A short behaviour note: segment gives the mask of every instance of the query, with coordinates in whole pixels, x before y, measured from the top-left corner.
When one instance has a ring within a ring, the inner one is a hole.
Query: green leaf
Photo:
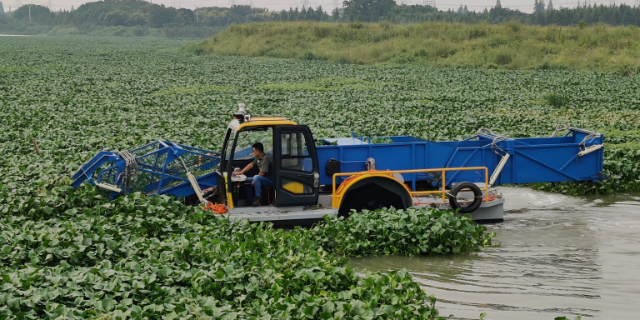
[[[102,301],[102,309],[106,311],[110,311],[114,309],[115,307],[115,302],[113,299],[107,298]]]
[[[15,298],[7,300],[7,304],[9,307],[10,308],[14,310],[19,310],[20,308],[20,298]]]

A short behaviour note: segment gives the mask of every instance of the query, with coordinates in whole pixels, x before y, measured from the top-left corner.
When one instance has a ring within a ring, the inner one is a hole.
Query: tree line
[[[640,26],[640,7],[623,4],[619,5],[589,4],[585,1],[574,8],[555,8],[551,0],[546,5],[544,0],[534,0],[532,7],[534,13],[527,13],[502,7],[500,0],[497,1],[494,7],[477,12],[468,10],[467,5],[462,5],[456,10],[441,11],[429,6],[413,5],[399,5],[393,0],[348,0],[344,3],[344,11],[339,20],[344,21],[378,22],[383,21],[398,23],[442,22],[475,23],[482,21],[495,24],[511,21],[517,21],[523,24],[536,25],[561,25],[606,24],[614,26],[625,25]],[[336,17],[335,12],[331,16]]]
[[[194,10],[183,8],[178,9],[148,2],[135,0],[131,1],[120,1],[106,0],[83,4],[76,9],[60,11],[51,11],[46,7],[38,5],[23,5],[16,10],[4,15],[4,23],[28,23],[30,18],[32,24],[49,25],[54,26],[63,25],[86,26],[90,25],[111,26],[123,26],[127,27],[142,26],[157,28],[176,25],[181,26],[195,25],[210,26],[225,26],[235,23],[244,23],[258,21],[269,21],[272,14],[265,9],[246,6],[233,6],[229,8],[212,7],[200,8]]]
[[[116,26],[154,28],[184,28],[189,27],[193,30],[204,27],[214,28],[218,30],[232,24],[272,21],[298,21],[377,22],[385,21],[400,24],[436,21],[466,23],[476,23],[482,21],[490,23],[500,23],[512,21],[533,25],[579,25],[603,23],[614,26],[621,25],[629,25],[640,26],[640,7],[625,5],[581,4],[574,8],[555,8],[551,0],[546,4],[541,0],[534,0],[533,13],[527,13],[502,7],[499,0],[494,7],[477,12],[468,10],[466,5],[454,10],[442,11],[430,6],[397,4],[395,0],[345,0],[342,8],[327,12],[320,6],[316,8],[290,8],[286,10],[275,11],[243,5],[234,5],[229,8],[215,7],[205,7],[194,10],[183,8],[178,9],[143,1],[121,1],[107,0],[84,4],[74,10],[51,11],[46,7],[38,5],[24,5],[11,12],[0,13],[0,26],[5,25],[28,24],[50,26],[74,26],[80,29],[89,29],[102,26],[112,27]]]

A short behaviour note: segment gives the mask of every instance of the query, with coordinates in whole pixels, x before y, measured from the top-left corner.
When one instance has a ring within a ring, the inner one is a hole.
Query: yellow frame
[[[261,126],[266,126],[289,125],[296,125],[296,123],[286,118],[282,117],[254,117],[250,121],[239,124],[237,128],[234,129],[234,134],[235,134],[243,129],[248,127]],[[230,209],[234,209],[234,205],[231,192],[227,189],[227,205]],[[224,181],[225,179],[225,185],[228,185],[228,180],[225,174]],[[232,138],[235,139],[235,136]]]
[[[441,172],[442,176],[442,181],[443,189],[446,184],[446,172],[453,171],[469,171],[484,170],[485,174],[485,179],[484,196],[487,200],[487,192],[489,187],[488,180],[489,182],[488,167],[459,167],[457,168],[420,169],[408,170],[380,171],[368,171],[345,173],[337,173],[333,175],[332,202],[332,207],[335,209],[339,208],[344,194],[349,188],[354,183],[368,177],[387,177],[396,181],[406,187],[406,185],[392,176],[393,174],[434,172]],[[336,194],[336,177],[340,176],[362,176],[361,178],[349,182],[347,186],[343,186],[341,194]],[[416,197],[420,195],[437,194],[442,194],[443,203],[446,203],[446,195],[450,190],[442,189],[444,190],[426,191],[413,191],[409,190],[409,192],[412,197]]]
[[[265,126],[288,125],[296,125],[296,123],[290,120],[283,118],[275,118],[275,117],[272,119],[263,119],[257,118],[256,120],[252,120],[248,122],[244,122],[238,126],[237,131],[239,131],[244,128],[256,126]]]

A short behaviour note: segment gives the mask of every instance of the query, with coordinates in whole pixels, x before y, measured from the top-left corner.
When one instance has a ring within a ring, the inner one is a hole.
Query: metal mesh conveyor
[[[166,194],[185,197],[194,194],[195,184],[200,188],[216,186],[215,170],[220,161],[218,153],[162,140],[159,140],[133,150],[117,153],[109,151],[102,151],[80,167],[78,171],[74,174],[72,186],[76,188],[84,181],[99,187],[113,192],[113,196],[122,195],[132,192],[140,192],[147,195]],[[189,172],[195,180],[190,182]]]

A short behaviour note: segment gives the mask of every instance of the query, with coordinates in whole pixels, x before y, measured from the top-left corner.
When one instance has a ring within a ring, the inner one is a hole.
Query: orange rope
[[[203,194],[208,192],[214,189],[216,187],[211,187],[209,188],[208,188],[204,190],[202,190],[202,192]]]
[[[202,208],[205,210],[210,210],[215,214],[223,214],[227,212],[227,208],[222,204],[214,204],[208,201],[207,200],[207,205]]]
[[[489,197],[487,198],[489,199],[483,199],[483,202],[488,201],[492,201],[496,199],[497,197],[495,194]]]

